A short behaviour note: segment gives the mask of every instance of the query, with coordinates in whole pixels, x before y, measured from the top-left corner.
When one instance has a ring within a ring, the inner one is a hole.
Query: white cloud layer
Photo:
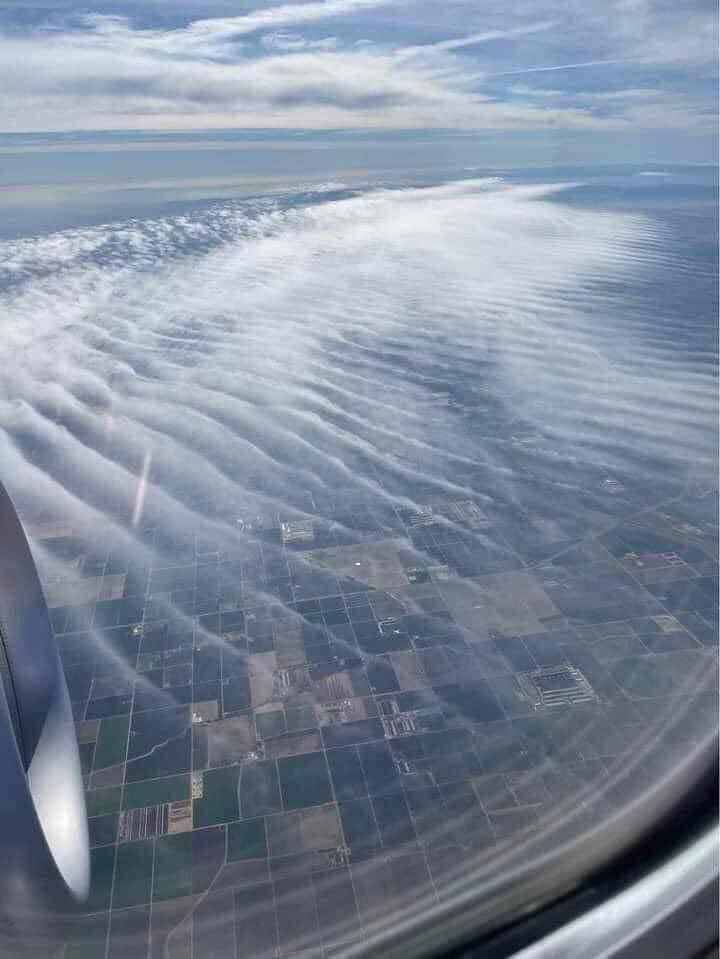
[[[470,389],[483,391],[514,430],[538,429],[555,472],[566,456],[580,455],[590,468],[620,470],[633,481],[647,482],[659,459],[671,470],[710,470],[714,384],[699,356],[676,351],[648,331],[646,310],[623,292],[637,280],[688,269],[668,248],[666,236],[645,217],[579,210],[549,202],[546,187],[506,188],[492,181],[469,181],[432,189],[376,192],[302,208],[230,205],[192,216],[75,231],[1,244],[4,332],[0,353],[0,454],[8,487],[86,526],[121,539],[146,522],[178,535],[189,525],[236,544],[243,531],[213,521],[203,504],[214,504],[225,517],[312,515],[326,522],[323,504],[358,494],[392,506],[411,506],[413,486],[421,481],[449,496],[467,497],[464,477],[486,475],[488,500],[515,504],[515,462],[426,386],[446,368]],[[138,516],[138,489],[143,488],[142,517]],[[577,520],[574,500],[566,519]]]
[[[713,70],[712,16],[700,9],[675,18],[661,5],[616,2],[616,17],[584,4],[570,16],[550,2],[526,10],[521,3],[504,13],[491,3],[484,13],[456,2],[444,20],[433,7],[408,5],[401,0],[312,0],[308,2],[264,7],[238,15],[192,20],[178,27],[141,26],[123,15],[88,14],[74,20],[50,20],[31,29],[12,29],[0,35],[0,131],[88,129],[254,127],[284,128],[421,127],[498,128],[597,128],[712,127],[712,106],[702,89],[663,90],[668,109],[599,111],[593,101],[573,98],[572,71],[606,70],[607,81],[614,89],[618,70],[692,71],[700,77]],[[549,71],[562,77],[566,98],[556,102],[522,89],[512,77],[542,75]],[[398,29],[364,42],[360,31],[367,17],[402,26],[409,41],[398,43]],[[496,84],[504,76],[516,91],[510,97]],[[422,42],[411,42],[420,30]],[[575,56],[562,56],[568,46]]]

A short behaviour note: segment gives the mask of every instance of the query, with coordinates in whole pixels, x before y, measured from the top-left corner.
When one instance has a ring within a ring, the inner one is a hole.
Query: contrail
[[[540,72],[548,72],[575,69],[597,66],[631,62],[631,58],[622,58],[618,59],[596,60],[550,66],[541,66],[505,71],[489,74],[485,74],[485,77],[496,77],[517,75]]]
[[[429,52],[435,52],[450,51],[468,46],[477,45],[496,40],[509,39],[514,37],[528,35],[548,30],[556,26],[556,21],[543,21],[538,23],[523,27],[506,30],[495,30],[449,39],[427,44],[410,46],[397,51],[395,57],[400,60],[409,58]]]

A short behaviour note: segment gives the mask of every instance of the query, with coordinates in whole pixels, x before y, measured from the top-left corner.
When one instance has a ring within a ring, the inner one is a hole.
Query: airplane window
[[[144,0],[2,0],[0,15],[0,478],[18,510],[38,571],[72,707],[89,825],[90,894],[36,935],[29,928],[0,952],[77,959],[281,959],[346,955],[452,904],[623,815],[706,746],[718,729],[717,429],[718,189],[716,155],[717,11],[704,4],[550,3],[372,0]]]

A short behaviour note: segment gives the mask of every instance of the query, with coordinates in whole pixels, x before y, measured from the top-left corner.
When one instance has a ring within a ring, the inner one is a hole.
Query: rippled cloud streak
[[[30,513],[41,509],[129,550],[141,549],[144,528],[158,529],[170,563],[177,543],[199,530],[230,552],[251,548],[261,530],[304,519],[342,532],[341,502],[375,511],[375,517],[440,499],[474,500],[488,510],[515,511],[519,522],[557,522],[568,537],[583,534],[609,484],[623,491],[711,475],[714,373],[691,325],[679,332],[648,307],[649,291],[672,271],[681,284],[694,268],[677,257],[666,228],[642,215],[573,208],[554,195],[559,186],[513,186],[486,178],[428,188],[319,195],[216,206],[187,216],[117,224],[3,243],[0,258],[0,293],[4,330],[0,376],[0,453],[4,480]]]

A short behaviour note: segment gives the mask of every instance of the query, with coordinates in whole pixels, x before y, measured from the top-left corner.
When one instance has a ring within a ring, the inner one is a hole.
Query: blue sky
[[[614,137],[646,131],[654,137],[687,137],[705,143],[711,160],[716,106],[717,17],[714,3],[694,0],[680,4],[670,0],[449,0],[316,0],[262,5],[261,0],[91,0],[86,6],[63,0],[0,0],[0,132],[51,131],[267,129],[279,130],[436,129],[471,131],[609,132]]]

